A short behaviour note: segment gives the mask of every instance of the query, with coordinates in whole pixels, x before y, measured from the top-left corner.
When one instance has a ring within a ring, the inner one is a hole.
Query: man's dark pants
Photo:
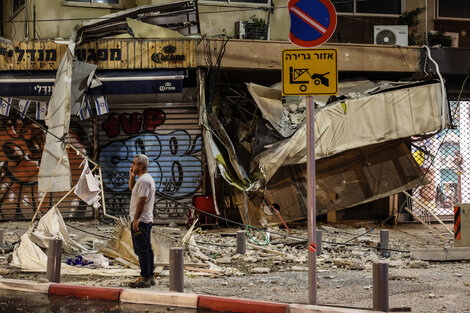
[[[140,265],[141,272],[141,276],[145,278],[149,278],[153,277],[154,265],[154,255],[151,244],[151,233],[152,223],[139,222],[138,226],[140,230],[134,232],[132,228],[132,222],[131,227],[132,237],[134,249],[135,254],[138,256]]]

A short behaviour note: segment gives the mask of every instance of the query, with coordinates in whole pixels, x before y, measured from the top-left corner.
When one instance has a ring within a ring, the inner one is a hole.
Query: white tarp
[[[44,250],[48,247],[49,239],[56,238],[62,240],[62,247],[65,252],[79,254],[89,252],[86,248],[70,238],[64,221],[58,209],[54,207],[40,219],[37,229],[33,231],[30,230],[21,236],[20,244],[15,247],[10,265],[15,266],[27,271],[45,272],[47,267],[47,256]],[[122,269],[84,268],[76,266],[72,266],[62,263],[61,266],[61,273],[71,275],[90,275],[113,276],[138,276],[140,271],[131,269]]]
[[[394,90],[360,98],[341,101],[331,104],[316,112],[315,117],[315,158],[319,159],[357,148],[434,131],[441,129],[441,117],[444,116],[448,127],[448,113],[443,111],[440,82],[422,85]],[[307,154],[306,139],[306,123],[304,123],[292,137],[275,144],[267,150],[258,155],[252,162],[252,170],[258,167],[268,181],[280,167],[285,165],[305,163]],[[257,106],[263,106],[263,102],[257,102]],[[282,102],[279,97],[278,102]]]

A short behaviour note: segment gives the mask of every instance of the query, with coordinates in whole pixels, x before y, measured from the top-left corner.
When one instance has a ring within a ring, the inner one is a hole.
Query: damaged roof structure
[[[410,152],[411,137],[433,133],[448,127],[450,123],[446,92],[439,80],[400,82],[383,81],[376,83],[369,81],[341,83],[338,95],[330,98],[318,97],[315,119],[316,196],[317,214],[323,214],[379,199],[425,184],[424,174]],[[226,96],[217,109],[220,114],[210,114],[207,119],[215,135],[206,137],[206,146],[217,146],[220,153],[217,158],[222,175],[228,183],[236,188],[231,188],[232,201],[238,208],[245,224],[266,225],[282,223],[271,206],[279,211],[285,221],[305,220],[307,214],[306,171],[306,146],[305,99],[301,97],[282,97],[279,84],[273,88],[247,82],[247,88],[253,100],[251,104],[256,106],[255,111],[261,113],[254,116],[238,111],[233,96]]]

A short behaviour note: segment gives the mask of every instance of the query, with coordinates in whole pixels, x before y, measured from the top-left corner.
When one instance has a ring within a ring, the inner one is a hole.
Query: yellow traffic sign
[[[337,60],[337,53],[336,49],[287,49],[282,51],[282,91],[283,95],[332,95],[337,94],[338,79]]]

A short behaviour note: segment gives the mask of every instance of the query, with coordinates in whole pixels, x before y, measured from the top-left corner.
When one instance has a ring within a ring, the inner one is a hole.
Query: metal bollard
[[[316,244],[317,246],[316,251],[316,255],[318,256],[322,254],[322,230],[316,230]]]
[[[184,249],[180,247],[170,247],[169,264],[169,290],[176,292],[184,292]]]
[[[382,262],[378,262],[373,264],[373,310],[387,312],[389,308],[389,295],[388,272],[388,263]]]
[[[246,252],[246,236],[245,231],[244,231],[241,230],[236,232],[237,245],[236,252],[240,254],[245,254]]]
[[[387,258],[389,258],[391,254],[389,248],[389,230],[380,230],[380,249],[382,257]]]
[[[49,246],[47,250],[47,264],[46,277],[49,282],[53,282],[58,283],[60,282],[61,262],[62,244],[62,239],[49,239]]]

